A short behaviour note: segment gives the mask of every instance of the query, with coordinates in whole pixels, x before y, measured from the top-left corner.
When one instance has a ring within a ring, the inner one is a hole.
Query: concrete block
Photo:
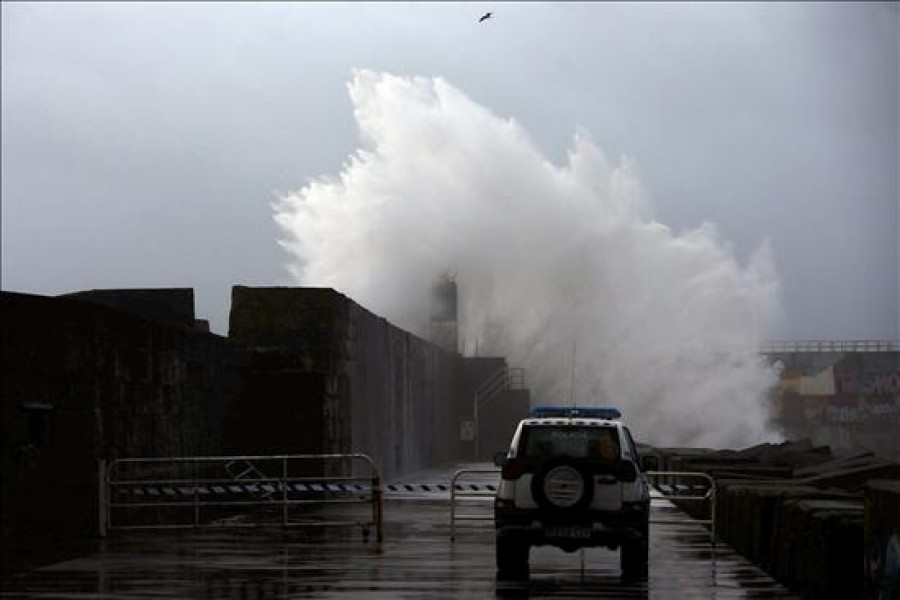
[[[900,464],[877,458],[860,466],[846,467],[803,478],[801,482],[823,488],[832,487],[850,491],[862,491],[865,487],[867,482],[874,479],[900,479]]]
[[[821,598],[858,598],[862,591],[862,573],[859,565],[863,550],[863,502],[842,502],[814,499],[796,500],[796,519],[780,534],[788,536],[805,536],[800,549],[801,568],[797,570],[797,581],[792,582],[798,590],[808,597]],[[786,569],[782,569],[789,578],[791,572]]]
[[[875,458],[875,454],[871,452],[865,452],[842,457],[834,458],[832,460],[796,469],[794,473],[794,477],[803,478],[823,474],[846,468],[853,468],[870,464]]]
[[[868,599],[883,598],[900,598],[900,480],[876,480],[867,483],[865,491],[865,528],[864,597]]]
[[[779,507],[788,498],[810,498],[830,500],[845,500],[851,498],[848,494],[838,491],[825,491],[817,488],[788,481],[782,482],[749,482],[745,480],[719,480],[716,512],[717,530],[720,536],[738,551],[765,567],[772,565],[774,552],[772,542],[773,537],[778,537],[787,525],[783,518],[779,519]]]

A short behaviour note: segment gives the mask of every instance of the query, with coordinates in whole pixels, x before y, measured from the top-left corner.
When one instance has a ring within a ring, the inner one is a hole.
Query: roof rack
[[[614,407],[574,407],[552,406],[538,406],[530,408],[530,416],[533,418],[595,418],[611,420],[621,418],[622,414],[618,408]]]

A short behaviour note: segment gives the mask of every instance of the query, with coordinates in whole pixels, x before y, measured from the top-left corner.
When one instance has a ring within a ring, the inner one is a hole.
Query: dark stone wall
[[[0,501],[0,530],[5,568],[25,560],[33,547],[97,534],[98,459],[105,458],[219,454],[222,447],[224,424],[234,390],[232,353],[226,339],[185,326],[158,322],[112,308],[69,298],[54,298],[3,292],[0,297],[0,470],[3,483]]]
[[[241,364],[241,390],[236,414],[242,414],[228,439],[237,439],[240,428],[260,430],[257,420],[274,419],[283,433],[270,433],[270,438],[284,441],[272,448],[286,452],[300,452],[313,439],[325,453],[366,452],[379,461],[385,477],[391,478],[452,461],[473,459],[473,443],[460,441],[460,419],[471,419],[473,396],[477,387],[500,369],[506,369],[506,360],[498,357],[463,358],[396,327],[331,288],[254,288],[235,286],[232,293],[229,338],[244,349]],[[527,416],[529,397],[527,390],[512,390],[499,394],[483,407],[480,420],[481,458],[489,460],[493,452],[507,447],[518,420]]]
[[[239,385],[235,405],[227,419],[223,453],[229,455],[310,454],[321,453],[324,446],[324,417],[321,400],[325,391],[325,380],[321,374],[287,370],[270,372],[261,367],[259,363],[254,363],[252,368],[244,367],[239,369]]]
[[[380,460],[385,478],[408,473],[448,462],[455,457],[454,414],[455,373],[459,357],[398,328],[342,296],[336,318],[336,334],[343,358],[337,370],[329,375],[326,399],[326,412],[332,421],[352,423],[348,435],[334,436],[342,451],[359,450],[372,454]]]
[[[479,429],[481,437],[481,441],[479,445],[479,461],[491,461],[495,453],[508,451],[513,434],[517,425],[520,420],[528,417],[530,406],[530,392],[526,389],[511,389],[502,393],[481,408]]]
[[[363,452],[371,455],[380,465],[386,478],[447,462],[455,456],[454,429],[446,426],[454,420],[455,375],[459,358],[388,323],[332,289],[308,288],[250,288],[237,286],[233,289],[229,331],[230,339],[244,347],[249,357],[242,361],[242,383],[237,413],[246,415],[235,429],[254,427],[252,420],[280,419],[282,428],[296,432],[294,437],[276,436],[291,443],[277,447],[296,452],[312,443],[327,453]],[[272,377],[282,381],[272,390]]]
[[[471,457],[471,443],[459,442],[459,420],[470,416],[474,388],[506,363],[502,358],[466,359],[399,329],[332,289],[234,287],[228,339],[197,328],[190,290],[98,290],[55,298],[5,292],[0,295],[2,358],[2,400],[0,406],[0,477],[3,481],[0,516],[4,570],[29,563],[28,553],[96,535],[98,528],[98,459],[219,455],[254,455],[365,452],[376,458],[386,479]],[[520,390],[498,396],[482,412],[483,457],[507,444],[515,425],[527,410],[528,393]],[[311,467],[317,473],[328,467],[324,463]]]
[[[340,296],[331,289],[274,287],[260,288],[234,286],[229,323],[229,338],[239,350],[237,369],[239,384],[237,401],[227,428],[226,448],[234,454],[294,454],[336,452],[343,447],[344,429],[326,409],[329,383],[342,364],[343,356],[340,341],[336,335],[335,312]]]
[[[191,326],[195,325],[194,299],[194,291],[190,288],[145,288],[141,289],[110,289],[90,290],[61,295],[62,298],[70,298],[94,303],[140,315],[152,320]]]

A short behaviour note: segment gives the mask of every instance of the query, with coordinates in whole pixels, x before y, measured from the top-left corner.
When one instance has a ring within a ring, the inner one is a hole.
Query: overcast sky
[[[292,285],[271,207],[278,195],[298,189],[314,177],[337,173],[359,142],[347,85],[355,67],[407,76],[441,76],[499,117],[517,120],[550,159],[563,164],[575,128],[585,127],[610,156],[627,155],[635,164],[658,219],[676,231],[712,221],[743,262],[767,239],[781,280],[784,318],[776,337],[788,339],[879,339],[900,337],[900,228],[898,178],[900,16],[897,3],[656,4],[304,3],[28,3],[2,5],[2,289],[47,294],[106,287],[193,286],[196,290],[198,316],[210,318],[215,331],[226,331],[230,285]],[[495,17],[479,25],[476,18],[490,9]]]

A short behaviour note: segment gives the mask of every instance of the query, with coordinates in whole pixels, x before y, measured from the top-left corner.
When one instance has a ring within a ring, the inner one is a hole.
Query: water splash
[[[333,287],[406,329],[426,336],[430,289],[441,272],[456,271],[460,288],[461,339],[478,340],[482,354],[507,355],[511,364],[525,367],[534,399],[543,403],[563,402],[569,395],[572,343],[577,344],[575,399],[581,404],[620,404],[639,437],[658,444],[742,446],[773,437],[767,429],[766,393],[776,378],[755,353],[778,311],[778,283],[766,244],[742,267],[711,223],[680,234],[655,221],[634,165],[626,160],[610,161],[584,130],[576,132],[566,165],[558,166],[546,160],[516,121],[497,117],[441,78],[407,78],[357,69],[349,86],[363,146],[349,157],[337,177],[320,177],[275,203],[275,218],[283,233],[282,244],[292,257],[290,269],[299,284]]]

